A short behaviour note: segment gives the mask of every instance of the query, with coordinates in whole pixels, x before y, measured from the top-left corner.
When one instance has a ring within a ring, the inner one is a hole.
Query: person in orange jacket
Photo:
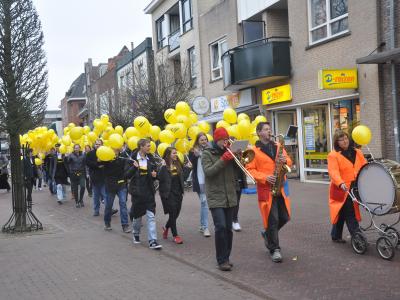
[[[334,145],[334,150],[329,153],[328,158],[328,170],[331,180],[329,192],[329,199],[330,217],[332,225],[331,236],[333,242],[342,243],[346,243],[342,238],[343,227],[345,221],[350,234],[352,235],[359,230],[359,223],[361,218],[358,204],[352,201],[348,193],[349,190],[356,179],[361,167],[367,163],[361,150],[355,148],[347,133],[341,130],[337,130],[334,135],[333,141]]]
[[[259,209],[261,214],[265,231],[262,232],[265,244],[270,253],[273,262],[282,262],[282,257],[280,249],[278,231],[290,220],[290,200],[288,196],[288,188],[286,178],[281,190],[282,196],[272,197],[271,188],[275,183],[276,179],[274,173],[277,160],[291,167],[292,161],[283,148],[283,154],[279,156],[280,144],[275,142],[271,139],[271,128],[269,122],[261,122],[257,125],[256,130],[259,140],[253,148],[255,155],[254,159],[246,165],[246,168],[254,178],[257,184],[257,188]]]

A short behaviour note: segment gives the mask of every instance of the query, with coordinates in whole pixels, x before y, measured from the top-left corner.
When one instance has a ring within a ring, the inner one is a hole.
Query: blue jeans
[[[157,240],[156,222],[154,213],[148,210],[146,210],[147,227],[148,237],[148,241]],[[142,217],[136,219],[134,219],[132,224],[133,230],[133,235],[140,235],[140,233]]]
[[[210,208],[215,228],[215,239],[216,257],[218,264],[222,264],[229,261],[229,259],[232,247],[232,238],[233,240],[232,226],[233,208]]]
[[[128,216],[126,203],[127,197],[127,188],[125,187],[120,189],[115,193],[111,192],[107,192],[106,194],[107,194],[105,205],[104,220],[105,224],[110,224],[111,220],[112,212],[113,205],[115,197],[117,194],[119,201],[120,213],[121,225],[128,225]]]
[[[93,184],[92,188],[93,192],[93,204],[94,214],[98,214],[100,209],[100,197],[102,197],[104,199],[108,198],[107,197],[106,193],[105,186],[104,184]]]
[[[198,193],[198,195],[200,199],[201,204],[200,215],[200,226],[203,230],[204,229],[208,228],[208,205],[205,193]]]

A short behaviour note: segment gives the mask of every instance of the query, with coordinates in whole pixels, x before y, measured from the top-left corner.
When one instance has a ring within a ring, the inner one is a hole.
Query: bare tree
[[[114,112],[119,117],[125,116],[131,120],[135,117],[141,115],[147,117],[150,122],[155,125],[162,126],[166,124],[164,117],[164,113],[166,109],[175,107],[175,104],[180,101],[188,102],[191,97],[191,92],[189,70],[189,65],[184,61],[181,66],[180,61],[167,60],[163,56],[153,62],[152,58],[145,68],[139,65],[135,65],[133,74],[126,90],[119,95],[120,105]]]
[[[25,201],[24,183],[22,175],[21,150],[19,139],[19,135],[39,125],[43,119],[46,106],[48,84],[47,83],[46,56],[43,49],[44,39],[39,18],[31,0],[0,0],[0,130],[8,133],[10,140],[12,185],[13,214],[2,230],[12,230],[23,231],[32,229],[31,224],[27,224],[31,217],[29,207]]]

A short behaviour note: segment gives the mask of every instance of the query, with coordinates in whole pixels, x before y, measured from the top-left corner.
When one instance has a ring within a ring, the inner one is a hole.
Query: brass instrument
[[[257,183],[256,182],[254,178],[250,173],[245,167],[245,165],[249,163],[253,160],[255,156],[255,152],[253,150],[249,149],[246,150],[242,152],[240,158],[237,157],[229,148],[230,147],[226,147],[226,149],[233,157],[236,163],[239,167],[250,179],[253,184]],[[234,142],[231,140],[229,140],[228,144],[232,144]]]
[[[276,157],[274,175],[276,179],[275,183],[271,186],[271,192],[273,196],[281,196],[281,190],[283,183],[286,172],[287,173],[291,172],[291,168],[285,163],[280,162],[279,160],[283,153],[284,147],[284,137],[282,134],[275,136],[272,137],[278,138],[280,144],[279,151]]]

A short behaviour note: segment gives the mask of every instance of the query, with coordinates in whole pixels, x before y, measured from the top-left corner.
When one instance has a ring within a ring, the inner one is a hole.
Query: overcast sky
[[[84,63],[89,58],[93,58],[93,64],[107,62],[108,58],[117,55],[125,44],[130,50],[130,43],[139,44],[147,37],[151,37],[151,19],[149,15],[145,15],[143,10],[151,0],[33,0],[41,21],[45,39],[45,50],[47,55],[49,75],[49,88],[48,109],[57,109],[61,100],[72,83],[84,70]]]

